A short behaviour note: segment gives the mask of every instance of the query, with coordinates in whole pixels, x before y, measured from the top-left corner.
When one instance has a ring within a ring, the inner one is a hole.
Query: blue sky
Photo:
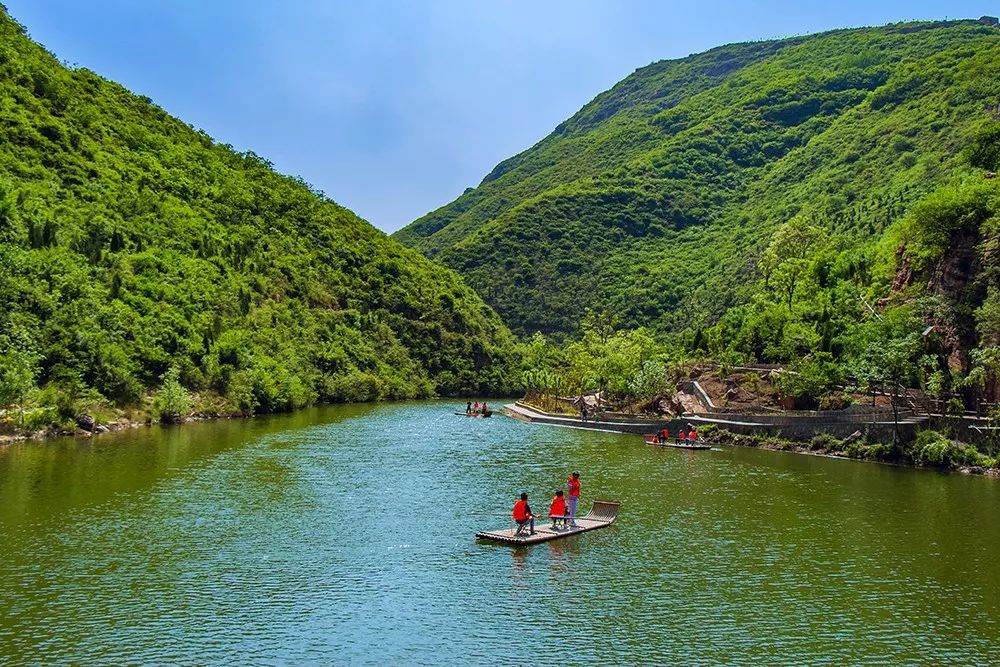
[[[269,158],[281,172],[298,175],[385,231],[393,231],[474,186],[499,161],[529,147],[593,97],[639,67],[661,59],[681,57],[725,43],[809,33],[834,28],[916,19],[970,17],[1000,12],[995,3],[962,1],[770,2],[559,0],[428,1],[236,0],[2,0],[33,37],[66,62],[86,67],[154,99],[163,108],[221,141]]]

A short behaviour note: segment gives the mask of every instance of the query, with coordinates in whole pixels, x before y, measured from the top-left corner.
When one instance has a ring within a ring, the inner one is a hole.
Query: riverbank
[[[69,400],[57,396],[49,402],[25,406],[24,412],[11,408],[0,410],[0,446],[6,443],[62,437],[88,438],[107,433],[118,432],[165,423],[197,422],[224,419],[243,418],[254,415],[235,409],[221,396],[210,392],[186,394],[175,417],[163,419],[164,411],[153,394],[145,396],[138,402],[122,406],[112,405],[104,401]]]
[[[78,424],[73,428],[49,428],[32,431],[0,434],[0,447],[18,442],[31,441],[39,441],[61,437],[92,438],[108,433],[114,433],[128,430],[161,425],[166,423],[151,418],[140,420],[122,418],[114,420],[99,422],[95,421],[92,427],[88,429]],[[239,413],[219,414],[209,415],[192,415],[174,423],[179,424],[230,419],[242,419],[254,417],[258,415],[246,415]]]
[[[128,409],[106,410],[95,412],[95,416],[85,412],[61,426],[14,432],[0,432],[0,448],[17,442],[40,441],[62,437],[71,437],[87,439],[105,434],[164,425],[171,426],[215,421],[240,420],[294,413],[316,407],[340,405],[355,405],[359,403],[316,403],[284,412],[262,413],[246,413],[232,410],[198,411],[169,422],[155,418],[153,411],[146,406],[133,406]],[[433,398],[443,404],[454,400],[456,410],[464,410],[466,400],[483,400],[482,397],[448,397]],[[378,400],[376,404],[400,404],[405,400]],[[496,400],[497,404],[512,397],[503,397],[486,397],[491,401]],[[0,420],[0,429],[5,423]],[[8,429],[14,426],[7,422]],[[73,421],[73,427],[68,426]]]
[[[771,433],[772,424],[728,420],[691,415],[680,419],[660,420],[643,419],[583,421],[579,418],[550,413],[519,401],[504,407],[505,414],[525,421],[569,428],[638,434],[651,433],[665,426],[674,432],[688,424],[695,425],[701,437],[710,444],[745,447],[874,462],[912,467],[1000,477],[1000,457],[987,455],[971,445],[955,441],[939,431],[927,429],[917,432],[912,441],[900,444],[871,439],[865,429],[860,428],[846,437],[840,438],[825,432],[812,432],[808,429],[791,429],[791,433],[809,433],[808,437],[791,438]]]
[[[755,448],[837,458],[842,458],[919,468],[949,471],[964,474],[977,474],[1000,478],[1000,460],[982,453],[973,446],[952,440],[937,431],[928,430],[920,432],[913,443],[894,446],[890,443],[870,442],[860,436],[856,438],[840,439],[824,434],[818,434],[806,442],[787,439],[771,435],[745,435],[718,428],[707,428],[703,436],[707,443],[713,444]]]

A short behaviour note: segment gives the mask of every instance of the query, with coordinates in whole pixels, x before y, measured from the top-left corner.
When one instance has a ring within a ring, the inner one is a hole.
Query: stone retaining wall
[[[839,438],[845,438],[859,431],[873,440],[892,441],[894,426],[892,421],[878,420],[866,421],[861,414],[848,415],[842,411],[835,415],[820,413],[811,413],[804,415],[693,415],[664,420],[634,419],[630,421],[617,420],[583,421],[578,418],[546,413],[533,407],[519,402],[505,407],[505,411],[513,416],[535,422],[568,427],[641,434],[651,433],[665,427],[675,433],[690,424],[696,427],[707,423],[741,434],[761,433],[805,441],[820,433],[826,433]],[[916,432],[927,420],[911,418],[899,423],[900,434],[905,442],[915,437]]]

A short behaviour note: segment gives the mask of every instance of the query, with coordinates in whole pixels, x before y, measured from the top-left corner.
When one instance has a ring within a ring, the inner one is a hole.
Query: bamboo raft
[[[487,410],[485,413],[479,412],[468,413],[464,412],[454,412],[454,414],[458,416],[475,417],[480,417],[487,418],[492,416],[493,412],[492,410]]]
[[[655,435],[645,435],[645,440],[646,444],[657,446],[689,450],[707,450],[711,449],[711,445],[696,441],[672,442],[658,442]]]
[[[483,531],[476,534],[477,539],[487,540],[516,545],[528,545],[558,539],[608,526],[614,522],[619,513],[620,503],[616,501],[595,500],[591,510],[586,516],[576,519],[576,526],[553,528],[551,522],[536,516],[535,534],[531,535],[526,530],[520,535],[515,535],[516,527],[491,531]]]

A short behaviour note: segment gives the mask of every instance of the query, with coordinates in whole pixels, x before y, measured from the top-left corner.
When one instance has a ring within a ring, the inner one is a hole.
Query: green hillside
[[[785,256],[767,256],[777,230],[788,222],[815,230],[807,247],[791,242],[791,253],[811,267],[818,255],[865,290],[893,271],[872,272],[884,232],[907,218],[917,202],[939,187],[956,185],[978,173],[962,151],[991,120],[1000,102],[1000,29],[973,21],[950,21],[843,30],[792,39],[725,46],[682,59],[655,63],[639,70],[593,100],[537,145],[497,166],[478,187],[398,232],[395,238],[460,271],[515,331],[576,335],[585,307],[609,313],[625,327],[649,326],[661,332],[694,331],[713,324],[732,307],[750,302],[759,293],[781,290],[769,276]],[[808,296],[809,285],[792,279],[789,305]],[[777,277],[789,283],[787,266]],[[808,325],[826,337],[814,320]]]
[[[215,398],[219,410],[266,411],[288,409],[317,400],[363,400],[425,396],[438,392],[486,391],[503,386],[503,364],[513,339],[492,310],[454,274],[389,238],[298,179],[277,174],[265,159],[221,145],[144,99],[85,69],[68,69],[24,34],[24,29],[2,12],[0,16],[0,394],[0,405],[29,401],[57,407],[62,419],[87,405],[138,404],[166,379],[171,391]]]

